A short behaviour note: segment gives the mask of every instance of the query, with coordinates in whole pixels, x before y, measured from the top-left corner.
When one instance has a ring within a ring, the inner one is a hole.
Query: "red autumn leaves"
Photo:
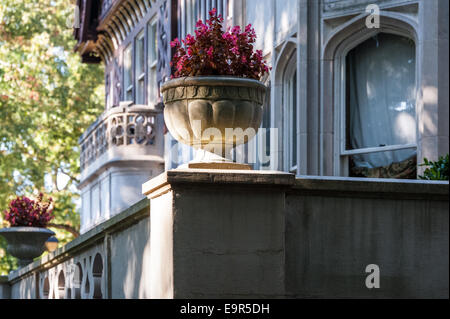
[[[178,38],[171,42],[171,46],[176,49],[171,65],[173,72],[172,78],[176,78],[188,76],[206,76],[223,75],[250,78],[258,80],[265,74],[269,72],[269,68],[263,58],[262,51],[258,50],[254,51],[254,44],[256,40],[255,31],[250,24],[242,31],[239,26],[229,28],[225,33],[223,30],[223,17],[217,15],[216,8],[209,12],[210,18],[205,25],[202,20],[198,21],[196,25],[195,36],[187,35],[181,44]]]
[[[49,198],[48,202],[43,202],[43,195],[41,192],[37,200],[32,200],[24,196],[18,197],[10,202],[9,209],[4,211],[5,220],[9,223],[11,227],[17,227],[21,226],[32,227],[38,227],[45,228],[47,225],[54,217],[51,206],[52,198]]]

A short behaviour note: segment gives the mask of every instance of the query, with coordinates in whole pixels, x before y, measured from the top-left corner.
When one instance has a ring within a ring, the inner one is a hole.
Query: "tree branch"
[[[70,181],[74,183],[75,183],[76,186],[78,183],[79,185],[80,181],[69,173],[64,170],[64,169],[60,167],[58,168],[61,172],[62,173],[69,177]],[[68,184],[70,183],[66,183]],[[67,186],[69,185],[65,185]]]
[[[69,232],[76,238],[80,235],[80,234],[76,229],[71,226],[64,224],[58,224],[50,223],[46,225],[48,226],[46,227],[50,227],[65,230]]]

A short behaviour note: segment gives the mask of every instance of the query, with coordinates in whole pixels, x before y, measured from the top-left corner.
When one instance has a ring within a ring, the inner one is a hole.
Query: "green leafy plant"
[[[426,158],[424,158],[424,164],[418,165],[424,167],[428,167],[424,172],[424,176],[419,176],[420,179],[425,180],[449,180],[449,153],[445,157],[441,156],[436,162],[430,161]]]

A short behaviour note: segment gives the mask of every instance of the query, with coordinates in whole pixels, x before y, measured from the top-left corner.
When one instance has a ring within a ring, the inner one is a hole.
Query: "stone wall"
[[[374,179],[302,177],[295,180],[293,175],[276,172],[237,172],[197,170],[177,170],[167,172],[143,186],[144,192],[151,200],[151,219],[152,247],[161,248],[154,240],[153,231],[159,231],[164,238],[164,250],[151,263],[159,283],[153,282],[151,298],[448,298],[448,182],[407,181]],[[377,265],[380,271],[380,289],[369,289],[366,285],[366,267],[370,265]]]
[[[346,178],[301,177],[296,179],[292,174],[262,171],[174,170],[165,173],[143,185],[143,193],[149,197],[100,225],[53,253],[44,256],[39,260],[0,279],[0,298],[180,298],[448,298],[449,231],[448,182],[381,180]],[[366,288],[366,266],[376,264],[380,271],[380,289]]]
[[[288,193],[286,203],[286,295],[298,298],[449,298],[448,262],[449,246],[449,220],[448,185],[428,184],[421,182],[372,181],[316,178],[297,179],[294,189]],[[368,289],[365,284],[366,277],[370,274],[365,272],[367,266],[372,264],[379,266],[380,272],[380,289]]]

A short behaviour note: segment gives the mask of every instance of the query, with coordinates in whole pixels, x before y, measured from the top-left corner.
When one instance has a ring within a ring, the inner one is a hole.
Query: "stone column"
[[[278,172],[185,169],[168,171],[143,185],[143,193],[151,200],[151,298],[274,298],[284,296],[285,265],[285,192],[294,182],[294,175]]]
[[[420,57],[419,97],[417,106],[419,135],[418,146],[418,162],[422,164],[424,158],[435,161],[441,156],[445,156],[449,151],[449,76],[448,72],[449,64],[449,34],[448,21],[449,5],[448,1],[430,0],[431,1],[423,0],[420,4],[420,14],[419,19],[421,42],[419,45],[418,57]],[[420,175],[426,169],[420,166],[418,169]]]

